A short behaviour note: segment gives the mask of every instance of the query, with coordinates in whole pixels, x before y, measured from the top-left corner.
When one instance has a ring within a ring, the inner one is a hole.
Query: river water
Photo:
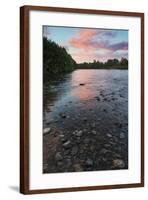
[[[67,74],[54,78],[48,83],[44,84],[43,107],[43,128],[51,128],[50,134],[44,135],[43,146],[43,173],[58,172],[83,171],[95,170],[120,169],[118,168],[128,169],[128,70],[106,70],[102,69],[98,70],[92,69],[83,70],[79,69]],[[63,143],[69,141],[71,145],[68,147],[64,148]],[[61,155],[61,159],[56,159],[56,155],[57,151]],[[53,143],[46,142],[50,140]],[[80,135],[76,133],[80,131]],[[89,141],[89,145],[87,144],[87,140]]]

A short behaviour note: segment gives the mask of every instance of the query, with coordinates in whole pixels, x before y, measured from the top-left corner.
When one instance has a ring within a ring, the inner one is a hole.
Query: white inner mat
[[[64,13],[60,13],[40,11],[30,11],[30,62],[29,60],[30,67],[30,145],[30,156],[29,160],[30,168],[30,189],[43,189],[58,188],[73,187],[103,185],[125,184],[130,183],[140,183],[140,177],[140,131],[140,92],[140,50],[141,52],[140,43],[140,18],[136,17],[123,17],[115,16],[95,15]],[[129,121],[128,133],[129,141],[129,162],[128,164],[129,168],[128,170],[98,171],[88,172],[61,173],[45,174],[42,173],[43,146],[42,139],[42,117],[43,85],[42,77],[43,71],[42,64],[43,66],[42,47],[42,25],[81,27],[117,29],[125,29],[129,30],[129,71],[128,69],[129,77],[129,94],[128,98],[129,114],[128,113]]]

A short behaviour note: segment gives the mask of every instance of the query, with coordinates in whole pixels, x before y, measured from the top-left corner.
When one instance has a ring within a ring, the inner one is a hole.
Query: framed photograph
[[[20,73],[21,103],[20,148],[20,193],[26,194],[77,191],[121,188],[144,187],[144,13],[80,9],[51,7],[29,6],[24,6],[20,8]]]

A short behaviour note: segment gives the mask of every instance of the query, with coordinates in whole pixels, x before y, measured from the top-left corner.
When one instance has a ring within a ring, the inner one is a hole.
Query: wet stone
[[[76,132],[76,136],[81,137],[83,133],[81,129],[80,131]]]
[[[94,130],[92,130],[92,134],[95,135],[98,133]]]
[[[63,158],[60,152],[57,152],[55,156],[55,160],[57,161],[61,161]]]
[[[95,100],[100,101],[100,98],[98,97],[95,98],[97,99]]]
[[[122,124],[119,124],[119,128],[122,128]]]
[[[61,118],[66,118],[66,114],[64,113],[60,113]]]
[[[75,145],[72,149],[71,153],[72,155],[76,155],[78,152],[78,147],[76,146]]]
[[[113,145],[109,144],[105,144],[104,146],[105,148],[109,148]]]
[[[62,142],[66,142],[66,138],[65,135],[61,134],[63,135],[59,135],[60,138]]]
[[[124,168],[125,166],[125,164],[123,160],[119,159],[115,159],[114,161],[113,159],[113,168]]]
[[[105,154],[110,152],[110,151],[104,148],[102,150],[101,148],[100,154]]]
[[[125,134],[123,133],[124,132],[120,133],[120,139],[124,139],[125,138]]]
[[[74,170],[77,172],[83,171],[83,167],[79,164],[74,164]]]
[[[69,167],[73,164],[72,163],[71,158],[70,160],[69,158],[65,160],[66,166]]]
[[[112,138],[112,135],[109,133],[105,135],[109,138]]]
[[[121,155],[116,153],[112,156],[114,156],[114,158],[119,158],[120,160],[121,156]]]
[[[63,162],[62,161],[58,161],[57,164],[58,168],[59,167],[63,166]]]
[[[71,146],[71,142],[69,140],[67,141],[64,143],[63,142],[63,147],[66,148],[70,148]]]
[[[48,164],[44,164],[43,167],[43,171],[47,170],[48,168]]]
[[[83,121],[87,121],[87,118],[83,118]]]
[[[81,86],[82,86],[86,85],[83,83],[78,84]]]
[[[94,124],[93,122],[91,125],[92,128],[95,128],[96,126],[95,122]]]
[[[93,160],[89,158],[88,158],[85,163],[86,166],[88,167],[92,167],[93,165]]]
[[[51,128],[47,127],[49,128],[44,128],[43,133],[44,134],[48,134],[51,130]]]
[[[84,144],[89,144],[90,140],[89,138],[85,138],[84,140]]]
[[[69,155],[70,153],[70,149],[66,149],[65,151],[64,149],[64,155]]]

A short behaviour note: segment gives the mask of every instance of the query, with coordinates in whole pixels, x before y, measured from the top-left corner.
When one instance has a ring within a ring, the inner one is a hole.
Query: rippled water
[[[77,70],[69,74],[56,78],[48,84],[46,86],[44,89],[44,126],[46,126],[46,122],[52,121],[54,117],[55,118],[59,118],[58,113],[61,112],[69,112],[71,111],[78,114],[76,109],[84,109],[85,112],[89,111],[89,109],[93,108],[95,109],[97,105],[93,101],[97,95],[99,96],[102,91],[105,98],[118,98],[113,101],[122,107],[120,109],[126,116],[128,107],[127,105],[128,97],[128,70],[96,70]],[[114,106],[110,101],[111,107],[115,107]],[[82,86],[79,84],[85,84]],[[103,102],[106,104],[106,101]],[[102,105],[103,107],[106,105]]]

